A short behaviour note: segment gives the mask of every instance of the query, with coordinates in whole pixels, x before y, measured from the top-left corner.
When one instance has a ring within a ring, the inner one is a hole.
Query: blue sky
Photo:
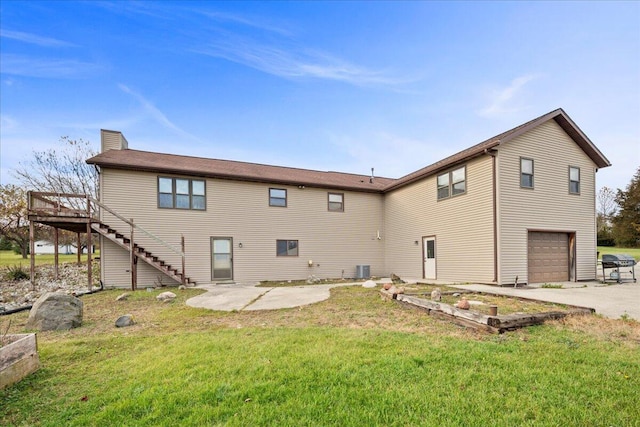
[[[598,172],[598,187],[625,188],[640,163],[640,2],[127,2],[17,1],[5,0],[0,3],[0,130],[1,183],[15,182],[10,171],[34,151],[57,147],[61,136],[89,140],[98,148],[100,128],[122,131],[134,149],[316,169],[368,174],[373,166],[378,176],[399,177],[561,106],[615,165]]]

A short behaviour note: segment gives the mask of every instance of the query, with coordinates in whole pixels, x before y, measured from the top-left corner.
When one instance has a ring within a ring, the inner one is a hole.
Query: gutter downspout
[[[498,243],[497,220],[497,190],[496,186],[497,182],[496,174],[496,161],[497,151],[494,149],[485,149],[484,152],[492,158],[492,178],[493,220],[493,249],[494,271],[494,276],[493,281],[498,284]]]

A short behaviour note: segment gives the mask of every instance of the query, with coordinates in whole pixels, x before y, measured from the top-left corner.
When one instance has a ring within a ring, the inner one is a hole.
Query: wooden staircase
[[[182,284],[195,286],[197,284],[195,280],[184,276],[184,272],[179,269],[168,264],[150,251],[139,245],[134,242],[133,249],[133,255],[138,259],[142,260],[170,278]],[[130,245],[131,241],[128,237],[107,225],[101,222],[94,222],[90,224],[93,230],[112,242],[129,252],[131,251]]]

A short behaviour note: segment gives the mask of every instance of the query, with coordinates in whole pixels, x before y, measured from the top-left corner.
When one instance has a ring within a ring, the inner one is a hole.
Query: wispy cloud
[[[198,138],[181,129],[167,118],[168,117],[152,103],[140,94],[131,89],[127,86],[123,84],[118,84],[118,87],[125,93],[133,97],[137,101],[139,102],[145,112],[150,118],[166,128],[171,130],[189,139],[198,140]]]
[[[18,121],[12,117],[8,115],[4,114],[0,114],[0,127],[4,132],[11,131],[12,131],[18,127]]]
[[[86,62],[70,59],[60,59],[38,58],[23,55],[13,54],[2,54],[0,57],[0,73],[5,74],[16,75],[28,77],[47,78],[83,78],[91,76],[103,70],[104,66],[96,63]]]
[[[0,29],[0,37],[15,40],[26,43],[33,44],[46,47],[72,47],[76,46],[75,44],[60,40],[52,38],[39,36],[34,34],[16,31],[13,31],[4,29]]]
[[[285,36],[291,36],[292,34],[290,30],[288,30],[282,26],[278,26],[267,22],[263,19],[222,12],[214,12],[201,10],[197,12],[204,16],[223,23],[231,23],[238,24],[256,29],[278,34]]]
[[[339,81],[351,84],[364,86],[373,85],[385,85],[392,86],[407,82],[408,80],[389,76],[381,71],[377,71],[358,66],[324,53],[298,49],[292,47],[288,49],[276,46],[263,45],[250,39],[238,37],[230,37],[225,40],[214,41],[199,49],[193,49],[194,52],[214,57],[221,58],[277,76],[287,78],[313,78]]]
[[[489,117],[495,117],[507,113],[512,113],[522,109],[525,107],[519,106],[517,97],[521,95],[523,87],[530,82],[538,77],[537,75],[529,74],[512,79],[508,86],[499,89],[493,90],[489,96],[490,100],[486,106],[477,112],[480,116]]]

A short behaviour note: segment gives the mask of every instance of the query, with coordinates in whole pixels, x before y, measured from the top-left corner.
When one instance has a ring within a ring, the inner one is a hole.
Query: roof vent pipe
[[[374,169],[372,166],[371,170],[370,183],[373,183],[374,177]]]

